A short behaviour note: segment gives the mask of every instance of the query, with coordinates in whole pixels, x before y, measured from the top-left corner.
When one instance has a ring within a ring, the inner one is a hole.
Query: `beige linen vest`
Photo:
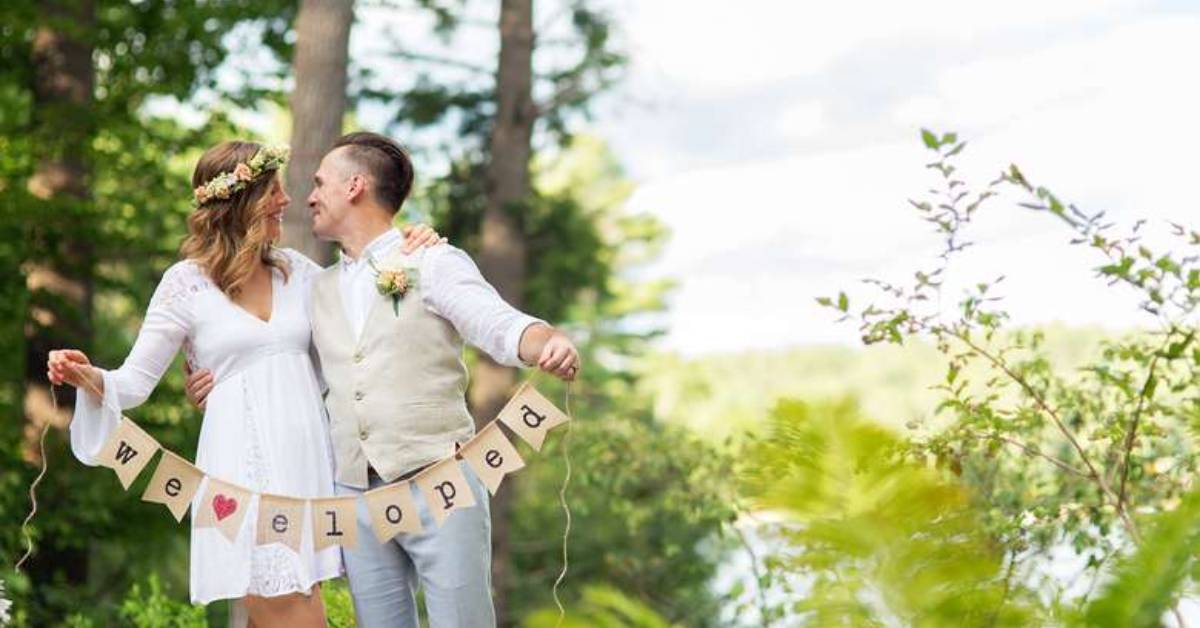
[[[337,265],[322,272],[313,283],[311,320],[314,341],[329,390],[326,400],[336,461],[336,480],[343,485],[366,490],[368,462],[386,482],[454,453],[456,443],[464,443],[474,435],[474,423],[466,407],[467,370],[462,360],[463,341],[450,322],[428,311],[421,300],[420,276],[399,301],[398,313],[393,311],[392,296],[375,295],[362,335],[356,340],[343,306],[339,284],[339,269]],[[393,256],[386,265],[393,268],[402,257]]]

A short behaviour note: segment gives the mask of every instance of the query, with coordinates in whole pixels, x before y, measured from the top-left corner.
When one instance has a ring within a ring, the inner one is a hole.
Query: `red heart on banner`
[[[237,499],[227,497],[222,494],[217,494],[212,502],[212,506],[218,521],[220,521],[234,513],[237,508]]]

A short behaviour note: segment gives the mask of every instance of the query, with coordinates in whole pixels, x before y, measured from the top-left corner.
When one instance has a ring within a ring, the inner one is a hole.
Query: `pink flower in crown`
[[[244,163],[238,163],[233,172],[238,181],[250,181],[252,178],[252,172],[248,165]]]
[[[194,189],[194,193],[196,200],[200,203],[205,202],[208,198],[208,194],[207,194],[204,186],[200,186]]]

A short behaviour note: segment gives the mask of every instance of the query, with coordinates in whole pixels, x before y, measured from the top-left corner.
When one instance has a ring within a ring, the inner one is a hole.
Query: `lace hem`
[[[298,556],[287,547],[276,544],[254,547],[251,554],[250,581],[247,588],[247,594],[268,597],[278,596],[294,592],[307,592],[310,588],[305,586],[299,575],[296,563]]]

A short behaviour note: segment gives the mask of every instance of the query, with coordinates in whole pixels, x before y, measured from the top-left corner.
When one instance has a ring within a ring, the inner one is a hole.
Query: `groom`
[[[326,400],[336,464],[337,493],[352,495],[411,478],[426,467],[449,456],[476,433],[466,403],[467,371],[462,358],[464,340],[485,352],[498,363],[511,366],[534,365],[567,381],[574,378],[580,365],[577,349],[561,331],[506,304],[463,251],[445,244],[403,253],[403,236],[393,227],[394,217],[411,191],[414,170],[407,154],[393,139],[362,131],[343,136],[321,161],[308,202],[316,236],[341,244],[341,259],[315,278],[310,305],[313,339],[329,391]],[[496,626],[491,594],[491,527],[487,492],[468,465],[459,464],[472,489],[477,506],[456,511],[437,526],[414,485],[413,498],[421,513],[422,533],[402,533],[384,544],[377,543],[365,504],[359,503],[357,548],[343,550],[358,622],[368,628],[388,626],[417,627],[415,590],[422,587],[431,627]],[[405,269],[404,281],[392,281],[385,295],[376,284],[386,283],[394,269]]]

